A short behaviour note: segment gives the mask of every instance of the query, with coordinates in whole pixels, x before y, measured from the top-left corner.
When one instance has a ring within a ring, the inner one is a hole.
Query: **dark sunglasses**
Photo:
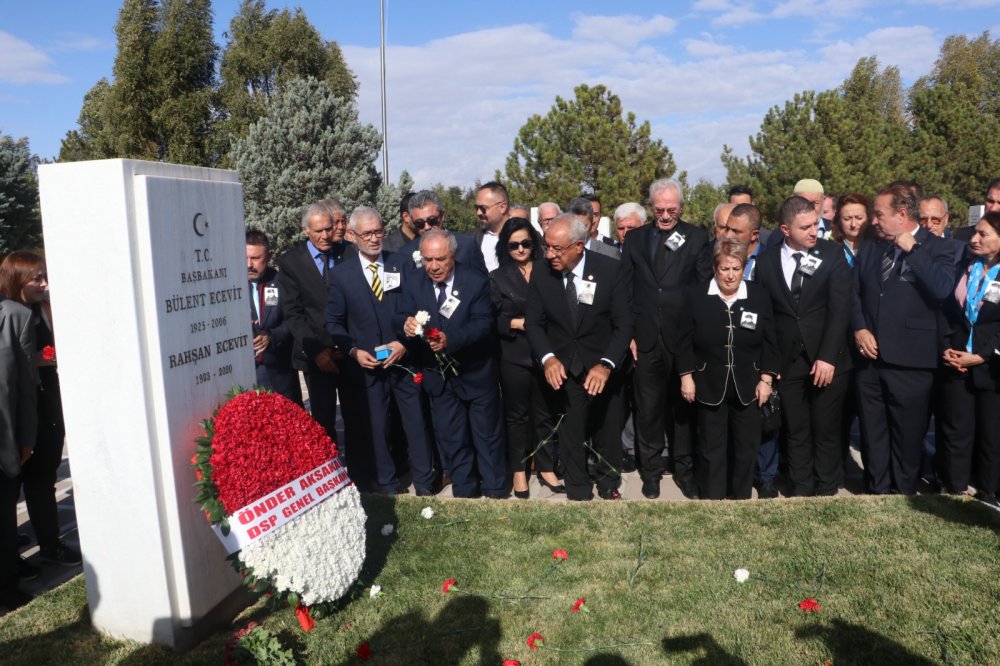
[[[507,242],[507,249],[512,252],[522,248],[526,250],[529,250],[533,248],[533,243],[530,239],[526,239],[518,242]]]
[[[423,229],[425,225],[430,226],[436,226],[440,224],[441,220],[441,216],[432,216],[425,218],[412,220],[412,223],[416,229]]]

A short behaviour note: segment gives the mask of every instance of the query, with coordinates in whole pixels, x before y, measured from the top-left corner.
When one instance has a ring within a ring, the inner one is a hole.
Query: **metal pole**
[[[385,32],[385,0],[380,0],[380,56],[381,78],[381,108],[383,143],[383,183],[389,185],[388,146],[387,121],[386,78],[385,51],[386,47]]]

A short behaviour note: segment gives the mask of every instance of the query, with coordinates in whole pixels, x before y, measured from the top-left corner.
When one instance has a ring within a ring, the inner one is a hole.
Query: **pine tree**
[[[272,101],[265,116],[250,126],[247,136],[235,142],[231,155],[243,185],[247,225],[267,231],[277,252],[283,251],[300,238],[302,209],[310,202],[330,197],[338,198],[348,209],[360,204],[376,204],[380,180],[374,166],[382,138],[373,126],[359,124],[357,107],[336,96],[324,82],[310,78],[287,82]],[[392,196],[386,196],[383,205],[391,204]]]
[[[5,255],[13,250],[32,248],[38,244],[41,230],[40,224],[38,191],[35,171],[38,163],[38,158],[31,154],[27,138],[14,139],[11,135],[0,134],[0,255]]]

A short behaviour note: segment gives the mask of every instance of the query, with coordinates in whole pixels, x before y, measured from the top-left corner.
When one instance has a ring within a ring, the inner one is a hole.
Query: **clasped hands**
[[[590,369],[584,381],[583,385],[588,394],[593,397],[602,393],[610,377],[611,370],[601,364],[597,364]],[[547,383],[555,390],[559,390],[568,377],[564,366],[558,358],[553,355],[545,361],[543,369]]]

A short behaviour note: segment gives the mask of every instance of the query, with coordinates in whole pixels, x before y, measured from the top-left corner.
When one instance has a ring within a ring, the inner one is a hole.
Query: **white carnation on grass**
[[[421,511],[420,515],[426,519],[431,519],[434,515],[434,510],[430,507],[424,507]]]
[[[750,577],[750,573],[747,569],[739,568],[734,571],[734,576],[735,580],[739,583],[744,583]]]
[[[381,590],[381,586],[377,585],[372,585],[369,592],[369,595],[371,599],[375,598],[380,594]]]
[[[296,592],[306,606],[333,601],[341,597],[358,578],[365,555],[365,517],[357,487],[350,485],[242,550],[239,559],[252,570],[255,577],[273,579],[276,590]]]
[[[392,523],[387,523],[382,526],[381,531],[382,536],[390,536],[394,531],[394,527]]]

